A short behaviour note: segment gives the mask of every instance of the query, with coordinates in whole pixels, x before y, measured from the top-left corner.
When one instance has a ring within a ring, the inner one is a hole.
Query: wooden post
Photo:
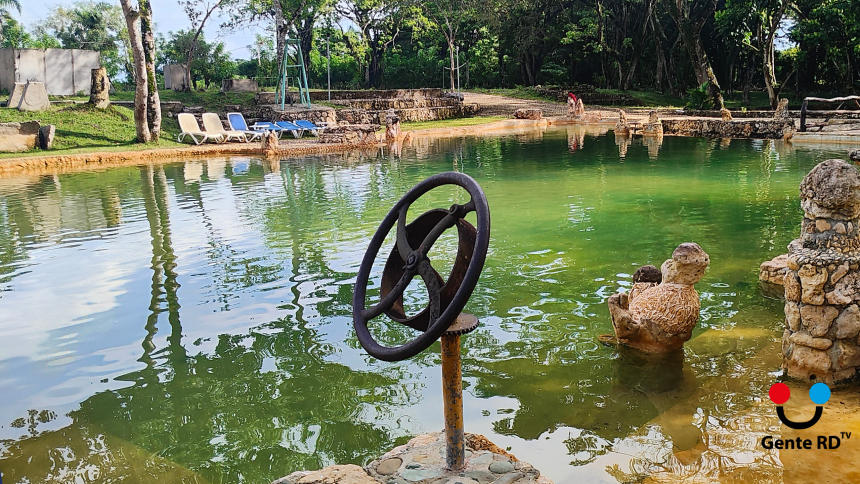
[[[108,78],[107,72],[105,67],[96,68],[91,70],[91,89],[89,103],[99,109],[107,109],[110,105],[109,93],[110,87],[110,82]]]

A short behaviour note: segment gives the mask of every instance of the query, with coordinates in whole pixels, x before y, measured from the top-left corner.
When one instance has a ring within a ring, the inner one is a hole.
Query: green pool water
[[[410,360],[397,363],[376,362],[361,350],[351,326],[352,287],[365,247],[385,213],[412,185],[437,172],[457,170],[475,177],[485,190],[492,213],[492,243],[486,266],[467,310],[481,318],[481,328],[463,339],[466,431],[484,434],[557,482],[629,482],[672,464],[707,470],[715,457],[731,456],[741,471],[768,475],[778,467],[758,450],[731,440],[738,432],[754,438],[775,419],[759,405],[779,373],[782,303],[762,297],[757,279],[759,263],[781,253],[800,229],[798,183],[817,162],[844,155],[841,149],[806,149],[769,141],[720,141],[667,137],[660,143],[618,143],[612,134],[588,134],[574,127],[492,138],[419,140],[396,156],[386,149],[270,162],[242,157],[51,175],[0,178],[0,470],[4,484],[51,482],[158,482],[265,483],[294,471],[346,463],[364,464],[414,435],[443,428],[439,344]],[[600,345],[596,337],[612,331],[605,299],[628,286],[638,265],[662,263],[684,241],[696,241],[710,254],[711,266],[697,287],[702,301],[701,320],[683,355],[651,360]],[[465,200],[460,190],[437,189],[409,214]],[[385,342],[403,341],[411,335],[401,328],[379,322],[374,332]],[[447,235],[435,249],[438,263],[447,264],[455,241]],[[423,304],[417,280],[406,297],[412,310]],[[376,295],[382,259],[373,275],[371,302]]]

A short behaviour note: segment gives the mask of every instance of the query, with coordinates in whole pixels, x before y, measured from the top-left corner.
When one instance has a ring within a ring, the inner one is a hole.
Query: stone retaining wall
[[[331,100],[384,99],[420,99],[439,98],[443,96],[442,89],[398,89],[396,90],[335,90],[331,91]],[[257,104],[274,104],[278,101],[275,92],[258,92],[255,98]],[[309,91],[311,101],[325,101],[329,100],[329,95],[328,91]]]
[[[332,101],[332,103],[345,106],[356,109],[374,110],[405,109],[435,107],[456,106],[462,102],[452,97],[444,97],[442,98],[412,99],[370,99],[342,100]]]
[[[257,120],[266,121],[287,121],[306,120],[318,125],[321,123],[337,124],[339,117],[334,109],[330,108],[322,108],[318,107],[308,110],[303,109],[299,110],[292,109],[288,111],[279,111],[279,105],[267,105],[259,106],[246,115],[247,122],[252,123]],[[250,115],[251,119],[247,119]]]
[[[474,104],[461,104],[456,106],[421,108],[395,110],[395,114],[400,117],[401,122],[415,122],[474,116],[478,111],[478,106]],[[361,109],[349,110],[351,109],[337,110],[337,115],[338,121],[345,121],[351,124],[385,124],[386,111],[369,111]]]
[[[765,120],[723,121],[719,119],[671,119],[662,121],[664,134],[700,137],[721,138],[748,138],[771,139],[783,139],[792,136],[796,130],[794,120]]]

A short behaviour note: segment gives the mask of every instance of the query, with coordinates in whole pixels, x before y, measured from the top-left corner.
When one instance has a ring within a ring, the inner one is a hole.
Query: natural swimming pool
[[[630,145],[572,127],[494,138],[418,140],[398,157],[384,150],[268,162],[247,158],[217,159],[51,175],[26,175],[0,179],[0,467],[4,482],[97,482],[124,479],[128,482],[268,482],[293,471],[340,463],[363,464],[416,434],[443,428],[438,344],[412,360],[391,364],[370,359],[356,342],[351,324],[352,284],[367,243],[387,210],[413,185],[436,172],[455,170],[474,176],[486,192],[492,215],[492,240],[485,270],[468,307],[484,324],[463,340],[466,432],[482,433],[558,482],[627,482],[663,466],[706,472],[726,458],[741,471],[768,475],[779,467],[770,454],[751,446],[774,421],[758,404],[778,374],[783,303],[761,297],[757,280],[758,264],[780,253],[799,230],[798,182],[818,162],[845,154],[840,150],[803,149],[768,141],[663,138],[662,146],[637,139]],[[626,286],[639,264],[660,264],[683,241],[696,241],[710,254],[711,266],[697,287],[702,301],[701,319],[682,361],[643,362],[637,355],[600,346],[597,335],[612,332],[605,298]],[[442,189],[431,206],[448,207],[456,192]]]

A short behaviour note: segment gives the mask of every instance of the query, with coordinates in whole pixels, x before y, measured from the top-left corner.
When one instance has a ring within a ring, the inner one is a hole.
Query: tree
[[[707,21],[711,19],[715,12],[718,4],[718,0],[663,0],[663,4],[677,26],[680,37],[689,54],[698,85],[707,85],[709,97],[713,100],[716,108],[720,109],[724,107],[719,85],[715,76],[709,59],[704,47],[702,31]]]
[[[52,8],[45,19],[34,27],[34,31],[38,37],[55,37],[63,48],[94,50],[100,52],[103,64],[106,68],[110,77],[115,78],[128,67],[128,33],[121,8],[115,5],[104,2],[86,2],[80,1],[67,6],[59,5]]]
[[[21,8],[19,0],[0,0],[0,28],[4,27],[7,22],[14,21],[9,12],[9,8],[12,7],[16,9],[20,15],[21,11]]]
[[[447,43],[450,69],[450,82],[451,90],[456,89],[455,78],[455,72],[457,67],[455,55],[456,44],[462,22],[478,18],[481,7],[486,5],[481,4],[482,0],[416,0],[416,4],[420,11],[429,18],[442,33]]]
[[[194,50],[194,55],[188,64],[190,73],[188,87],[195,88],[198,80],[202,80],[207,88],[214,83],[219,85],[222,79],[232,78],[236,71],[236,63],[231,60],[229,54],[225,51],[224,44],[220,42],[214,43],[207,42],[203,33],[197,39],[197,44]],[[175,33],[170,31],[167,38],[160,38],[159,64],[187,62],[187,53],[196,33],[189,30],[181,30]]]
[[[392,45],[400,32],[400,26],[403,20],[403,13],[399,3],[392,0],[347,0],[338,4],[336,10],[340,15],[354,23],[358,28],[359,42],[352,42],[349,36],[344,35],[344,39],[347,43],[357,62],[364,72],[365,88],[380,88],[382,79],[382,62],[385,51]]]
[[[198,41],[201,37],[204,26],[210,17],[216,10],[221,8],[226,4],[228,0],[180,0],[183,9],[191,22],[192,28],[194,32],[188,47],[185,57],[186,71],[186,80],[185,87],[186,91],[191,90],[191,64]]]
[[[768,93],[771,108],[776,108],[780,91],[777,91],[777,82],[775,72],[776,55],[775,44],[777,31],[785,16],[788,8],[792,7],[792,0],[728,0],[724,9],[716,14],[718,30],[728,38],[735,39],[735,43],[740,43],[740,47],[751,55],[756,52],[760,55],[764,82]],[[747,88],[745,88],[745,98],[747,98]]]
[[[130,0],[120,0],[127,26],[133,57],[133,68],[135,83],[135,106],[134,113],[138,143],[144,143],[158,140],[160,134],[161,112],[154,69],[155,56],[152,29],[152,13],[148,0],[139,0],[138,10],[133,7]]]

